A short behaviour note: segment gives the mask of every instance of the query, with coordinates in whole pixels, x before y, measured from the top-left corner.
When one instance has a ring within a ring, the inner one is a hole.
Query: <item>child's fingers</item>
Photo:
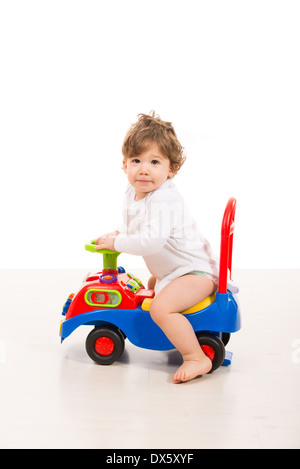
[[[106,246],[102,243],[100,244],[95,245],[95,250],[98,250],[106,248],[104,247]]]
[[[110,235],[104,234],[106,235],[103,235],[99,237],[95,240],[95,244],[97,244],[97,245],[104,242],[106,238]]]

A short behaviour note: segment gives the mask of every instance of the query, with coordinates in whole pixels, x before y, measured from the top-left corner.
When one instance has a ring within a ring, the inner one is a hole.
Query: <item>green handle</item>
[[[104,249],[96,250],[95,247],[95,240],[93,240],[89,243],[85,244],[85,249],[90,252],[95,252],[104,254],[103,255],[103,269],[106,270],[117,270],[117,258],[120,254],[120,252],[114,251],[108,249]]]

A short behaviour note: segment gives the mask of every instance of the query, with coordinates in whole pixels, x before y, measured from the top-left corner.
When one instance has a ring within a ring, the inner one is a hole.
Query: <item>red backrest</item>
[[[236,205],[236,199],[230,198],[227,203],[224,213],[223,218],[221,232],[220,262],[219,269],[219,293],[227,293],[227,282],[228,268],[230,273],[230,277],[231,279],[232,261],[233,235],[235,225],[234,225]]]

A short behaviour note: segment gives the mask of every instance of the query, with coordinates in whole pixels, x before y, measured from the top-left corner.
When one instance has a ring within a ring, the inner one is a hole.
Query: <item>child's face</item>
[[[171,168],[169,159],[162,154],[157,145],[153,143],[142,153],[138,156],[129,158],[123,161],[123,168],[128,178],[129,183],[134,187],[136,194],[136,200],[139,200],[143,198],[150,192],[158,188],[169,178],[173,177],[175,173]]]

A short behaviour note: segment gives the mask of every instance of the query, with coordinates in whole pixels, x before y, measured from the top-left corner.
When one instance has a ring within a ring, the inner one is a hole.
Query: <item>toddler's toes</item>
[[[198,361],[198,360],[183,361],[183,363],[176,372],[173,376],[173,381],[175,385],[181,382],[185,382],[193,379],[204,374],[206,374],[212,369],[212,364],[211,360],[207,357],[206,357]]]

